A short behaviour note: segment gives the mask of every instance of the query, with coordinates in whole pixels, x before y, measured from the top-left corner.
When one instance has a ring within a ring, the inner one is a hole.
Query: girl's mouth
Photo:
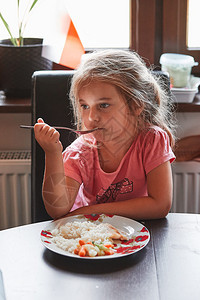
[[[98,130],[104,130],[104,128],[98,127],[97,131]]]

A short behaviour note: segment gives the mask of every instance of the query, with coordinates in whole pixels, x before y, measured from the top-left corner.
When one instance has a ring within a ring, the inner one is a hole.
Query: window
[[[191,35],[188,40],[188,35],[191,30],[191,23],[187,23],[188,15],[192,12],[189,10],[193,7],[193,11],[199,12],[198,8],[199,6],[199,0],[163,0],[163,34],[162,38],[163,42],[162,52],[172,52],[184,54],[193,56],[196,62],[199,62],[199,66],[193,67],[192,72],[195,76],[200,76],[200,49],[196,48],[190,47],[191,39]],[[194,21],[198,24],[199,20],[194,17]],[[195,33],[199,35],[198,30],[195,29]],[[190,15],[190,20],[192,18]]]
[[[77,30],[84,47],[85,48],[129,48],[130,44],[130,0],[103,0],[99,1],[89,0],[43,0],[39,0],[30,15],[30,19],[25,32],[25,36],[34,37],[43,37],[49,34],[48,25],[52,18],[56,8],[68,12]],[[10,26],[11,31],[14,31],[14,35],[18,35],[16,30],[17,26],[17,0],[8,0],[1,3],[1,13]],[[0,39],[9,38],[9,36],[3,25],[2,21],[0,19]],[[23,16],[27,4],[27,0],[20,0],[22,16]]]
[[[195,17],[190,17],[192,11],[198,14],[200,2],[199,0],[98,0],[39,0],[31,17],[33,20],[35,13],[36,23],[32,24],[32,19],[27,29],[32,35],[40,37],[44,37],[44,32],[48,32],[47,22],[44,22],[45,18],[50,15],[53,10],[51,6],[62,3],[68,10],[76,27],[85,48],[110,47],[130,48],[137,51],[145,60],[147,64],[152,64],[159,67],[159,59],[162,53],[171,52],[186,54],[194,56],[195,61],[199,62],[199,66],[193,68],[192,73],[200,77],[200,49],[193,48],[192,34],[194,33],[195,39],[200,39],[197,29],[199,20]],[[1,13],[10,16],[9,23],[16,18],[16,13],[17,9],[14,9],[14,3],[16,4],[18,0],[9,0],[1,3]],[[7,33],[0,21],[0,38]],[[192,25],[191,20],[197,22],[197,25]],[[188,29],[187,26],[187,17],[189,16]],[[21,0],[20,2],[26,2],[28,0]],[[85,23],[85,28],[81,25]],[[11,5],[13,6],[11,11]]]
[[[200,1],[198,0],[189,0],[188,5],[188,13],[187,30],[188,34],[187,35],[187,45],[190,50],[199,48],[200,51],[200,43],[199,24],[199,19],[200,5]]]

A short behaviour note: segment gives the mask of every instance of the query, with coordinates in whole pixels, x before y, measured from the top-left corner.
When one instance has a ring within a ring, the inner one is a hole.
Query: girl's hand
[[[34,129],[35,137],[37,141],[46,153],[48,152],[49,153],[61,152],[63,151],[63,147],[62,144],[59,139],[60,138],[60,134],[59,133],[55,128],[51,127],[47,124],[40,118],[37,121],[36,125],[35,123]]]

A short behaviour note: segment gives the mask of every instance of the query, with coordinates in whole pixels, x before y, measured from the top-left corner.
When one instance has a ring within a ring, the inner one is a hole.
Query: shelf
[[[200,112],[200,102],[195,102],[197,103],[192,102],[194,103],[176,103],[175,106],[175,111],[178,112]]]
[[[175,103],[175,111],[178,112],[200,112],[200,92],[198,92],[195,96],[193,102],[191,103]]]
[[[7,98],[2,96],[2,98],[0,95],[0,113],[31,113],[31,99],[29,98]]]

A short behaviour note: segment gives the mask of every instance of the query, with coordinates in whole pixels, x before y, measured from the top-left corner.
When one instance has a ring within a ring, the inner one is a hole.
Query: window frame
[[[148,65],[153,65],[156,67],[160,67],[159,60],[162,53],[171,52],[192,55],[195,60],[199,62],[199,66],[193,67],[192,72],[195,76],[200,76],[200,49],[191,49],[187,47],[187,9],[189,0],[130,0],[130,44],[129,48],[134,50],[140,54]],[[86,52],[94,50],[95,49],[86,49]],[[58,66],[57,66],[57,68],[63,68]]]
[[[193,56],[196,62],[200,62],[200,53],[200,49],[192,49],[187,47],[187,17],[188,0],[131,0],[131,44],[130,48],[137,51],[144,59],[148,63],[156,66],[160,66],[159,61],[161,54],[169,52],[174,53],[179,53]],[[200,64],[192,69],[192,73],[196,76],[200,76]]]
[[[159,59],[162,53],[162,17],[163,5],[162,0],[131,0],[131,43],[130,48],[136,51],[145,61],[148,65],[152,65],[159,66]]]
[[[187,28],[188,10],[189,0],[164,0],[164,5],[163,10],[164,14],[163,25],[163,52],[169,52],[175,51],[175,52],[193,56],[196,61],[200,62],[200,50],[194,49],[187,47]],[[192,72],[195,76],[200,74],[200,65],[192,68]],[[170,7],[173,7],[173,10],[170,10]]]

